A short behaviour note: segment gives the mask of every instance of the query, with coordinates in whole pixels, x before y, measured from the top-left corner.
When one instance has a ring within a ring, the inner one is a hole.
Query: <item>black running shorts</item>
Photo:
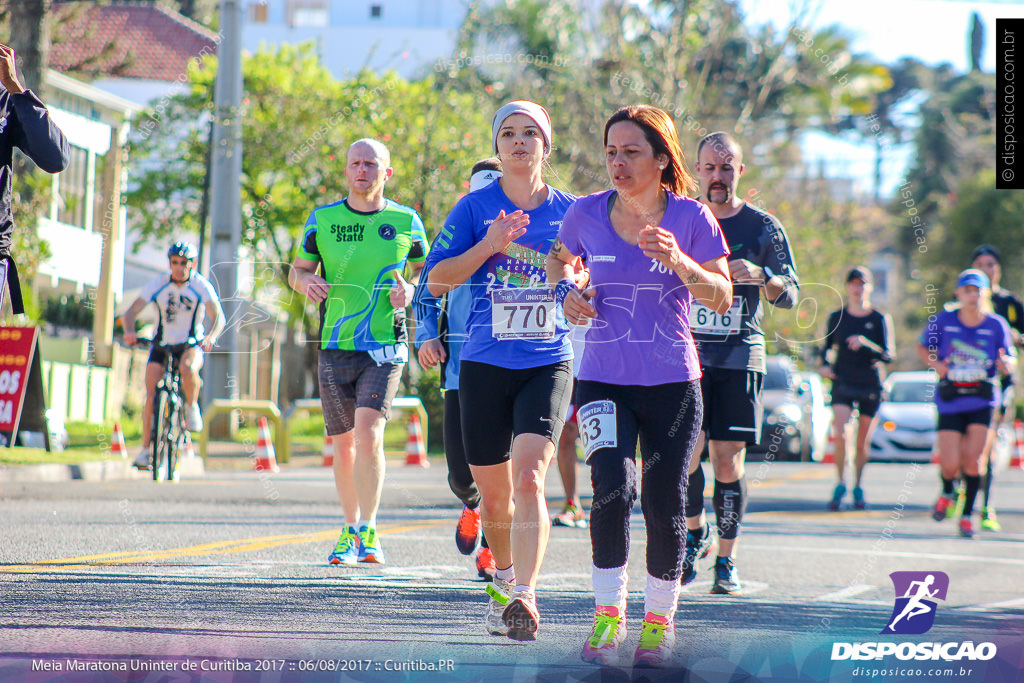
[[[462,422],[463,442],[468,463],[475,466],[497,465],[507,461],[511,455],[511,445],[515,436],[526,433],[542,435],[557,444],[567,413],[573,381],[571,360],[527,369],[509,369],[478,362],[463,360],[460,367],[459,382],[459,398]]]
[[[702,428],[709,440],[743,442],[747,444],[759,444],[761,436],[763,413],[761,395],[764,374],[744,369],[729,369],[702,367],[701,387],[703,398],[703,417]]]
[[[962,434],[966,434],[968,426],[976,424],[988,427],[992,425],[993,409],[989,407],[967,412],[939,414],[937,430],[940,431],[945,430],[958,432]]]

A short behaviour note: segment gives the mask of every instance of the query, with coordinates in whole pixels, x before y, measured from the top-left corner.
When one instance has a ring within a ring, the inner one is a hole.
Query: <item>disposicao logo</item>
[[[880,633],[884,635],[917,635],[926,633],[934,624],[938,600],[945,600],[949,586],[949,576],[942,571],[929,571],[921,572],[906,571],[890,573],[896,595],[893,609],[885,627]],[[957,642],[833,642],[831,660],[878,660],[888,656],[894,656],[900,660],[984,661],[994,658],[998,650],[993,642],[984,642],[976,644],[972,641]]]
[[[926,633],[934,624],[937,604],[935,600],[946,600],[949,583],[948,575],[940,571],[916,572],[912,571],[891,572],[890,577],[894,585],[896,598],[893,610],[888,623],[880,634],[894,634],[913,635]]]

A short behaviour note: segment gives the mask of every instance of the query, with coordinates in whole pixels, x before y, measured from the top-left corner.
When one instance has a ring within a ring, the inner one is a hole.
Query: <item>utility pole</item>
[[[238,311],[241,301],[237,291],[238,273],[238,256],[241,227],[240,207],[242,160],[242,131],[241,108],[243,86],[241,60],[242,9],[240,0],[221,0],[220,11],[221,40],[217,51],[218,69],[215,87],[213,149],[211,169],[211,231],[209,276],[220,296],[227,324],[205,366],[204,404],[215,398],[237,399],[239,387],[237,329]]]

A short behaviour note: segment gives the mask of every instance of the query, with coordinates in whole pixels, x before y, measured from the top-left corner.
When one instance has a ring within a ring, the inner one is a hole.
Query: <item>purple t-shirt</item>
[[[994,381],[997,374],[996,361],[999,349],[1003,349],[1007,356],[1015,355],[1008,324],[1001,316],[990,314],[977,326],[971,327],[961,323],[957,311],[944,311],[930,319],[920,338],[920,343],[935,354],[939,360],[949,363],[947,379],[956,382]],[[998,386],[994,386],[991,400],[976,396],[961,396],[951,401],[943,401],[938,391],[934,392],[938,412],[944,414],[970,412],[998,405],[1000,399]]]
[[[565,214],[558,236],[571,254],[584,257],[591,274],[591,286],[597,290],[592,302],[598,313],[588,334],[579,379],[613,384],[651,386],[701,378],[700,363],[690,330],[689,318],[692,296],[678,276],[644,253],[639,246],[628,244],[615,232],[609,217],[609,200],[613,191],[605,191],[579,199]],[[699,264],[730,254],[718,221],[704,204],[668,193],[668,202],[661,226],[674,234],[681,249]]]

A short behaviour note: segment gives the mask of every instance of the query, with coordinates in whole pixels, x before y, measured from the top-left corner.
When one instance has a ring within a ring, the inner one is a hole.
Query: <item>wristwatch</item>
[[[762,269],[765,275],[765,279],[761,286],[765,286],[770,279],[775,275],[773,271],[768,266],[764,266]]]

